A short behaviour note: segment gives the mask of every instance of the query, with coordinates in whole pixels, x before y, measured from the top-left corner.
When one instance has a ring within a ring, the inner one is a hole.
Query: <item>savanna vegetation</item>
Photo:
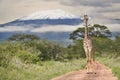
[[[86,62],[85,60],[85,56],[82,44],[82,40],[84,36],[84,28],[78,28],[77,30],[73,31],[70,35],[70,39],[73,39],[74,44],[70,45],[67,47],[63,47],[58,44],[54,42],[50,42],[46,40],[42,40],[38,37],[34,35],[30,34],[16,34],[8,38],[8,40],[4,42],[0,43],[0,80],[49,80],[52,78],[68,72],[71,71],[77,70],[81,70],[85,66]],[[102,63],[106,65],[112,69],[114,74],[120,79],[120,36],[118,35],[115,36],[114,39],[110,39],[111,33],[106,26],[96,24],[92,26],[91,26],[89,30],[91,35],[94,42],[96,54],[96,59],[100,61]]]

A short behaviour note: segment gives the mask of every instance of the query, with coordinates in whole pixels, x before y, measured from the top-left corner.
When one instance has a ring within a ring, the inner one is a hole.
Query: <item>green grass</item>
[[[120,67],[112,67],[112,70],[114,74],[118,77],[118,80],[120,80]]]
[[[0,67],[0,80],[49,80],[53,78],[64,74],[71,71],[76,71],[80,70],[84,68],[86,61],[85,63],[85,59],[81,59],[68,61],[67,62],[53,61],[49,61],[39,62],[36,64],[26,64],[22,62],[19,58],[15,57],[10,61],[10,62],[8,67],[6,68]],[[102,63],[111,68],[113,72],[118,78],[120,80],[120,66],[119,62],[120,58],[115,59],[103,58],[97,58],[97,60],[98,60]]]
[[[105,57],[107,58],[97,58],[99,61],[111,69],[112,69],[113,74],[117,77],[118,77],[118,80],[120,80],[120,57],[114,58],[109,58]]]
[[[0,67],[0,80],[49,80],[55,77],[66,73],[72,71],[81,70],[85,65],[85,60],[81,59],[77,60],[72,60],[67,62],[51,61],[40,62],[37,64],[26,64],[22,62],[21,61],[20,59],[16,58],[14,58],[10,63],[10,65],[6,68]]]

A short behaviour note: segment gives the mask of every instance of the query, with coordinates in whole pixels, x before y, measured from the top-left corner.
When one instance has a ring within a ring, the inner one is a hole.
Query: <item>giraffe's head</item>
[[[88,21],[88,15],[84,15],[84,20]]]

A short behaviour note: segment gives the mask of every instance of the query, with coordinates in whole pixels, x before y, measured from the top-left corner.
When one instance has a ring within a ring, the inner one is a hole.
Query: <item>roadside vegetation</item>
[[[8,38],[8,40],[4,42],[0,43],[0,80],[50,80],[50,79],[55,77],[66,73],[72,71],[80,70],[84,68],[86,63],[84,50],[83,49],[82,42],[84,35],[84,29],[80,28],[75,31],[73,31],[70,35],[70,40],[71,38],[74,42],[74,44],[67,47],[63,47],[56,43],[47,41],[48,40],[42,40],[38,37],[34,35],[30,34],[16,34]],[[120,80],[120,36],[118,35],[115,36],[114,39],[110,39],[111,33],[106,26],[96,24],[89,28],[89,30],[93,33],[90,33],[94,42],[97,60],[104,64],[112,69],[113,72],[118,78]],[[83,35],[78,35],[81,34]]]

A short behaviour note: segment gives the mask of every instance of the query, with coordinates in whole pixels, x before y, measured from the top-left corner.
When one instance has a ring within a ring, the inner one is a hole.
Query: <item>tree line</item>
[[[31,34],[15,34],[8,38],[8,41],[4,42],[5,43],[0,43],[0,66],[7,66],[9,62],[12,58],[13,57],[17,57],[19,58],[26,63],[32,63],[36,64],[40,62],[40,61],[55,60],[64,61],[74,59],[85,58],[85,54],[83,48],[83,40],[82,42],[84,35],[84,28],[78,28],[77,30],[73,31],[70,35],[70,40],[71,38],[74,42],[74,44],[70,45],[67,47],[66,48],[59,45],[59,44],[45,40],[40,39],[38,36]],[[95,51],[95,53],[97,57],[115,57],[113,58],[120,56],[120,37],[119,35],[115,36],[115,39],[112,39],[110,38],[111,34],[110,30],[105,26],[97,24],[93,25],[94,26],[89,27],[89,34],[92,38],[94,43],[96,53]]]

